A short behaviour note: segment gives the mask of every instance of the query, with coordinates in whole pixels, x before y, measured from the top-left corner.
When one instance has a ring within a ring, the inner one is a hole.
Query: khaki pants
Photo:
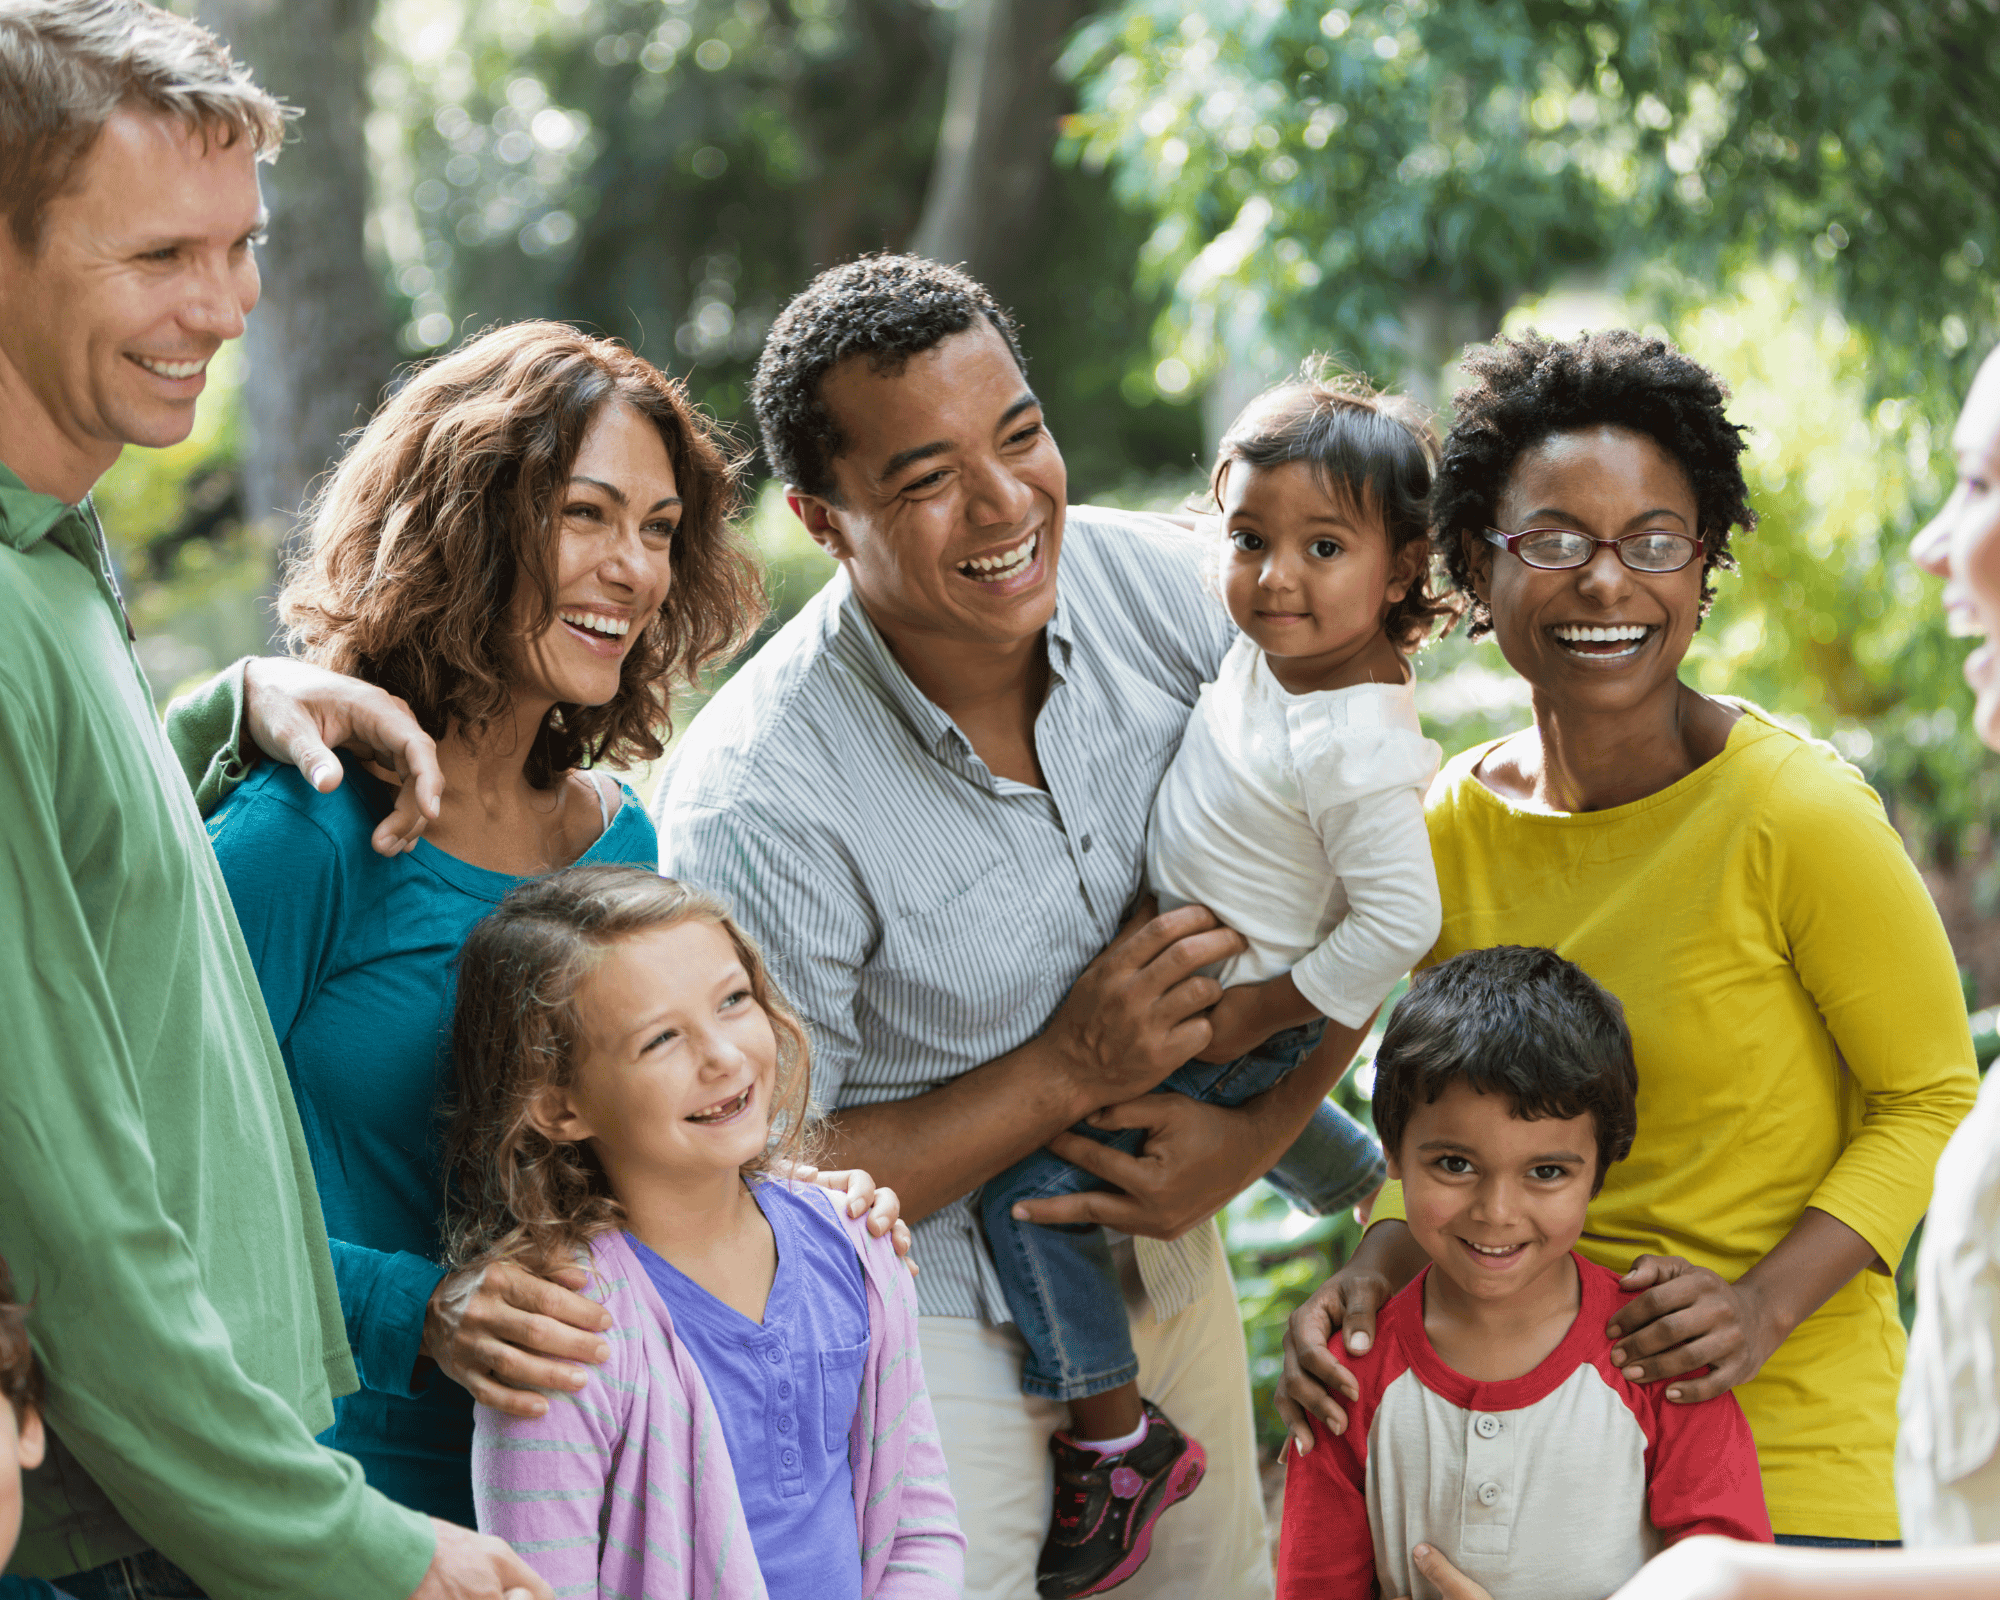
[[[1120,1600],[1266,1600],[1273,1594],[1253,1435],[1246,1352],[1234,1291],[1220,1249],[1214,1251],[1212,1279],[1199,1302],[1164,1325],[1155,1321],[1138,1283],[1129,1241],[1113,1246],[1124,1281],[1142,1392],[1206,1449],[1208,1474],[1192,1496],[1167,1511],[1156,1526],[1150,1559],[1119,1592]],[[1024,1347],[1012,1325],[996,1328],[973,1319],[924,1316],[919,1325],[925,1373],[967,1545],[967,1600],[1035,1600],[1035,1563],[1047,1530],[1052,1491],[1049,1435],[1067,1425],[1067,1406],[1019,1393]]]

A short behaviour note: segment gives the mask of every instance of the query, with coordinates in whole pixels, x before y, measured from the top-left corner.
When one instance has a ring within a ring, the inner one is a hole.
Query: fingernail
[[[1625,1361],[1625,1354],[1622,1347],[1614,1347],[1610,1354],[1610,1357],[1615,1365],[1623,1365]]]
[[[1676,1401],[1682,1398],[1682,1391],[1677,1388],[1669,1388],[1666,1392],[1667,1399]]]
[[[1013,1220],[1020,1221],[1028,1221],[1028,1214],[1025,1205],[1017,1204],[1011,1210],[1010,1214]]]
[[[1429,1559],[1431,1552],[1428,1546],[1420,1544],[1413,1549],[1413,1556],[1419,1561],[1425,1561]]]
[[[331,763],[318,763],[313,769],[309,780],[316,789],[323,783],[331,779],[335,770]]]
[[[1644,1375],[1644,1369],[1642,1365],[1635,1364],[1624,1369],[1623,1375],[1635,1381],[1643,1379]]]
[[[1364,1352],[1369,1349],[1372,1342],[1370,1335],[1364,1331],[1357,1331],[1347,1336],[1346,1343],[1349,1350],[1358,1353]]]

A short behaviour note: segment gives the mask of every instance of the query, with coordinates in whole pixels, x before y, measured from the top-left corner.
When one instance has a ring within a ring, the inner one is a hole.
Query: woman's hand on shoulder
[[[870,1174],[861,1168],[825,1171],[804,1163],[780,1164],[779,1174],[795,1181],[813,1183],[846,1196],[845,1207],[848,1217],[858,1218],[867,1213],[867,1230],[875,1237],[889,1236],[896,1254],[905,1260],[913,1277],[918,1271],[918,1264],[909,1258],[912,1245],[911,1229],[900,1219],[900,1200],[892,1188],[877,1185]]]
[[[1616,1342],[1610,1356],[1626,1377],[1638,1383],[1683,1378],[1665,1391],[1667,1400],[1688,1405],[1716,1397],[1752,1379],[1783,1339],[1755,1286],[1746,1279],[1733,1283],[1678,1256],[1641,1255],[1620,1281],[1622,1290],[1643,1292],[1617,1312],[1607,1329]],[[1696,1378],[1684,1376],[1708,1368]]]
[[[544,1416],[549,1406],[540,1390],[580,1390],[589,1380],[579,1363],[600,1364],[608,1358],[610,1346],[599,1336],[613,1325],[607,1309],[577,1292],[587,1281],[581,1270],[572,1268],[545,1279],[513,1263],[498,1262],[447,1274],[433,1291],[425,1315],[421,1353],[480,1403],[518,1418]]]

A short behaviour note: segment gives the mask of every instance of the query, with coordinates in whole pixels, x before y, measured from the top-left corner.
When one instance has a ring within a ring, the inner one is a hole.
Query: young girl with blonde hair
[[[463,1266],[510,1261],[540,1275],[579,1264],[616,1327],[609,1360],[535,1419],[479,1407],[474,1432],[474,1493],[481,1529],[509,1540],[560,1592],[757,1600],[931,1600],[960,1593],[964,1549],[922,1374],[914,1293],[892,1250],[823,1190],[774,1177],[773,1163],[801,1160],[811,1140],[807,1038],[752,945],[717,900],[643,870],[588,865],[518,888],[466,941],[453,1039],[459,1086],[449,1128],[453,1259]]]

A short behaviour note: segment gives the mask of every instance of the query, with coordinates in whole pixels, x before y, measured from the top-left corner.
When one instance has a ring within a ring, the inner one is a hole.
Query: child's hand
[[[1206,1015],[1212,1030],[1210,1042],[1196,1058],[1209,1063],[1230,1062],[1257,1048],[1278,1031],[1314,1020],[1320,1014],[1301,996],[1288,973],[1262,983],[1244,984],[1228,988]]]

